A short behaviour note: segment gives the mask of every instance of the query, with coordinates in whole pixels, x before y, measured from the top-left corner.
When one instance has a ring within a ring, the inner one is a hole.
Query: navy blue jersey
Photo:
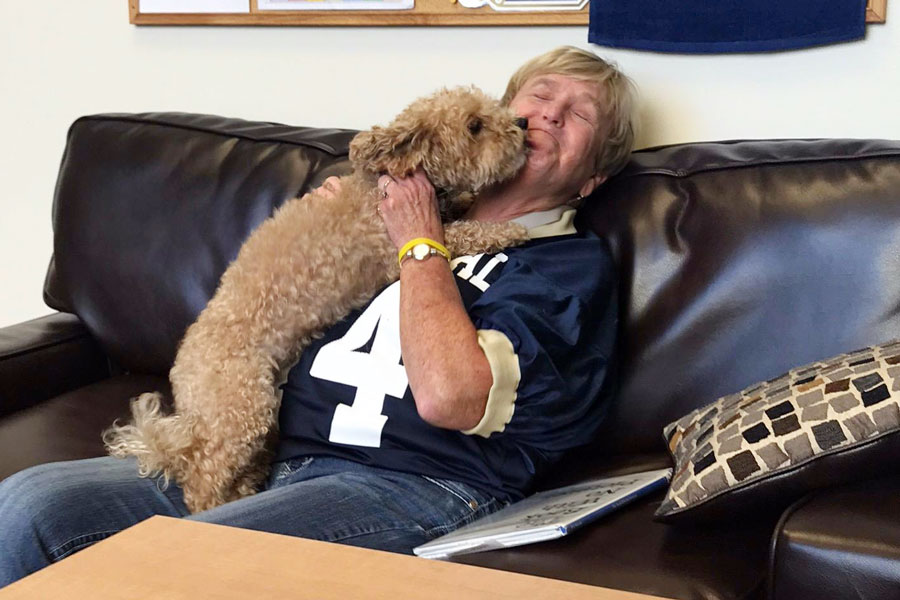
[[[613,263],[607,245],[591,233],[540,238],[496,254],[457,258],[451,263],[464,305],[480,336],[500,342],[498,352],[483,345],[494,374],[494,386],[507,386],[488,401],[492,421],[468,433],[431,426],[419,417],[402,362],[399,338],[399,281],[387,286],[367,306],[351,314],[308,347],[283,384],[278,461],[305,455],[331,455],[385,468],[464,482],[504,500],[516,501],[528,493],[531,481],[565,451],[590,441],[604,416],[611,385],[609,371],[614,350],[617,312]],[[508,378],[495,369],[506,360],[513,374]]]

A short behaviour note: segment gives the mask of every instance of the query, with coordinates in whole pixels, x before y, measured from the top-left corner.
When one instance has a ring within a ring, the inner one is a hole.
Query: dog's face
[[[385,172],[394,176],[408,175],[421,166],[435,187],[456,196],[464,192],[477,192],[483,188],[510,179],[524,165],[526,157],[525,132],[521,122],[512,111],[473,86],[442,90],[430,96],[416,100],[387,127],[377,127],[357,135],[350,144],[350,157],[356,167],[376,174]]]

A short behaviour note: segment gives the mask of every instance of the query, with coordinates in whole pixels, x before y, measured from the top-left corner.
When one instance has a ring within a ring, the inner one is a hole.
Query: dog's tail
[[[120,425],[116,420],[111,427],[103,432],[102,439],[109,454],[117,458],[136,457],[139,465],[138,472],[141,477],[161,477],[164,486],[184,472],[184,465],[179,464],[179,458],[185,455],[184,451],[193,441],[192,424],[180,414],[164,415],[162,407],[162,395],[158,393],[145,393],[132,400],[131,409],[133,420],[132,424]]]

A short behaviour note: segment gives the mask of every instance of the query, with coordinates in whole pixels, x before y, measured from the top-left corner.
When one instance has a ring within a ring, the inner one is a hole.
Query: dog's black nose
[[[520,117],[515,120],[515,124],[520,128],[523,130],[526,130],[528,125],[528,119],[523,117]]]

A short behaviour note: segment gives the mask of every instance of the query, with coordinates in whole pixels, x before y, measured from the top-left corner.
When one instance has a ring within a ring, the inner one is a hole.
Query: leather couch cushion
[[[900,511],[900,477],[896,476],[816,493],[800,502],[786,514],[776,539],[771,577],[770,596],[772,600],[818,600],[822,598],[863,598],[867,600],[895,600],[900,594],[900,529],[897,525]]]
[[[618,453],[664,451],[663,426],[699,407],[758,382],[774,378],[794,367],[900,337],[900,179],[900,142],[851,140],[707,142],[638,152],[624,172],[602,187],[580,216],[581,223],[609,237],[620,269],[622,387],[600,434],[600,449]]]
[[[769,511],[762,504],[753,512],[715,527],[684,525],[673,526],[654,522],[652,518],[663,497],[661,492],[622,508],[561,539],[508,549],[453,557],[450,561],[505,570],[683,600],[748,600],[755,597],[765,586],[765,578],[771,534],[778,519],[778,513]],[[629,457],[617,466],[617,459],[607,459],[604,468],[581,474],[581,478],[603,474],[614,475],[666,466],[666,461],[651,457]],[[568,483],[568,477],[558,477],[554,485]]]
[[[130,418],[129,399],[147,391],[168,391],[168,383],[164,378],[155,376],[123,375],[101,381],[63,394],[0,420],[0,480],[27,467],[50,462],[102,456],[106,454],[101,439],[101,433],[116,419]]]
[[[77,314],[111,358],[127,371],[164,374],[173,362],[178,341],[216,289],[220,276],[250,232],[285,200],[303,194],[329,176],[347,172],[346,147],[355,132],[291,127],[207,116],[166,113],[138,115],[100,115],[80,119],[71,126],[58,180],[53,208],[54,252],[45,288],[45,301],[55,309]]]

